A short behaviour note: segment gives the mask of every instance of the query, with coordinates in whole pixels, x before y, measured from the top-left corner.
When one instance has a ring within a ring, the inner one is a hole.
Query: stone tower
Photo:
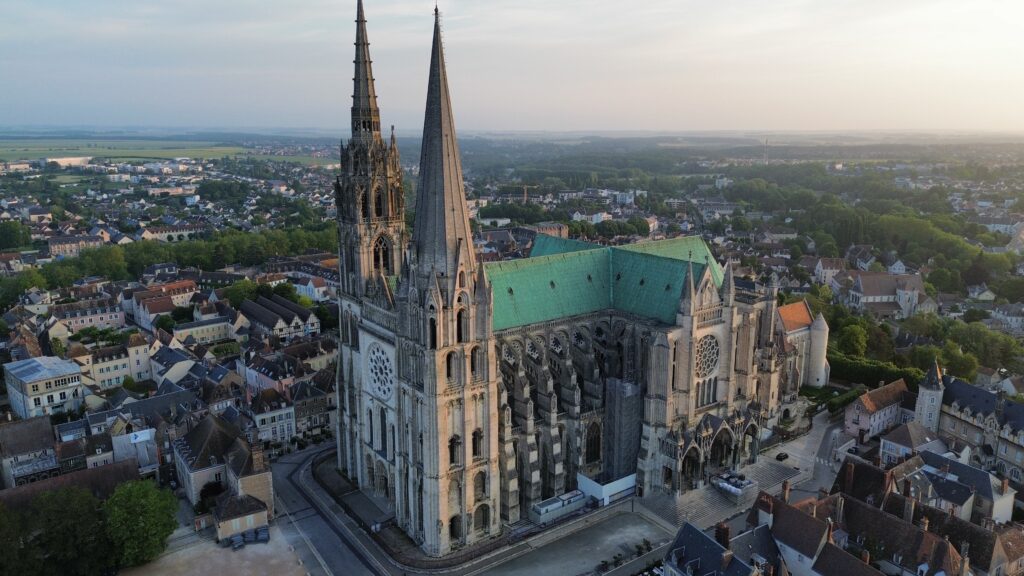
[[[919,384],[918,395],[915,407],[915,420],[920,424],[933,432],[937,432],[938,428],[944,390],[943,371],[936,360],[929,370],[924,380]]]
[[[808,362],[808,385],[819,388],[828,384],[829,380],[830,370],[827,358],[827,349],[829,333],[829,327],[823,315],[819,312],[810,328],[810,352]]]
[[[417,533],[427,554],[441,555],[493,535],[501,528],[498,517],[498,389],[490,287],[474,253],[453,112],[449,95],[439,17],[435,9],[434,33],[427,92],[414,231],[397,289],[399,374],[410,382],[410,429],[413,455],[408,477],[398,476],[415,503],[410,518],[412,532]]]
[[[404,200],[401,168],[393,131],[389,142],[385,143],[381,135],[379,110],[376,97],[362,0],[357,7],[357,27],[355,47],[353,101],[351,109],[351,139],[340,147],[341,171],[334,184],[338,213],[340,250],[339,260],[341,292],[353,299],[387,289],[387,283],[383,279],[397,274],[401,265],[402,252],[406,242],[404,222]]]

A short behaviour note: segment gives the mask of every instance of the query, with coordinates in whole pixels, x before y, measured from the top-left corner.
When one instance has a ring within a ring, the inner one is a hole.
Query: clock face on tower
[[[394,371],[392,362],[384,350],[378,344],[371,344],[367,355],[368,369],[371,384],[375,393],[382,398],[386,399],[390,398],[393,391]]]

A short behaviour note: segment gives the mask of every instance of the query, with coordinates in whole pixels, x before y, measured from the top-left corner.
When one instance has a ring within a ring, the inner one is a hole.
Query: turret
[[[810,327],[810,342],[807,380],[806,385],[819,388],[828,384],[830,369],[827,359],[827,349],[829,334],[829,327],[822,313],[819,312]]]

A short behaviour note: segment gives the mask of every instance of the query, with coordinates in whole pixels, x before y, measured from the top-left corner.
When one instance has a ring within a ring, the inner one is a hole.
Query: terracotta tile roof
[[[867,413],[871,414],[892,405],[900,403],[904,394],[908,392],[907,386],[903,379],[900,379],[867,392],[859,397],[858,401],[860,401]]]
[[[809,307],[805,300],[782,306],[778,308],[778,313],[786,332],[791,332],[809,327],[814,320]]]

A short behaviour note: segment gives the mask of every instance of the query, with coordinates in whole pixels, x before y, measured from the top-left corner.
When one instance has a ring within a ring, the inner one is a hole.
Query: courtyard
[[[306,567],[301,565],[277,526],[270,526],[270,541],[262,544],[250,544],[237,551],[219,547],[213,540],[205,539],[181,549],[166,554],[147,564],[120,572],[126,576],[175,576],[189,574],[214,574],[218,576],[305,576],[308,571]]]

